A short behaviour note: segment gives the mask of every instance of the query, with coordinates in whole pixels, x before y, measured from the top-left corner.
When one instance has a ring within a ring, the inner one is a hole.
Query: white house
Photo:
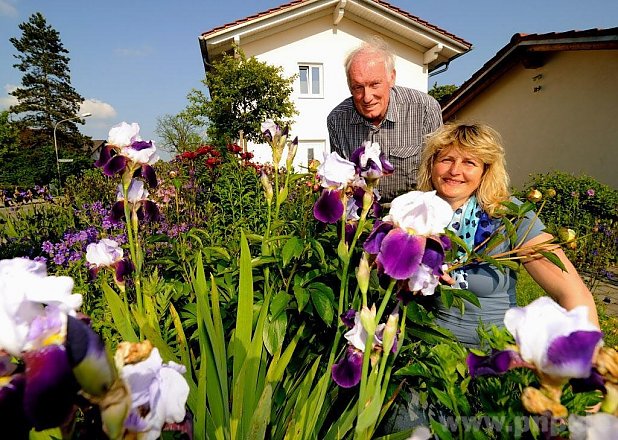
[[[378,0],[295,0],[277,7],[218,27],[203,33],[199,38],[204,65],[207,70],[210,62],[236,45],[242,48],[247,57],[253,56],[272,65],[282,66],[285,76],[298,75],[295,83],[293,100],[298,111],[291,134],[299,137],[299,146],[295,166],[304,165],[313,157],[321,159],[324,151],[330,151],[326,121],[327,115],[337,104],[350,95],[347,85],[343,61],[348,52],[372,35],[379,35],[389,44],[396,57],[397,84],[427,92],[429,73],[446,65],[454,58],[470,50],[471,44],[460,38],[384,1]],[[271,158],[267,148],[253,146],[258,161],[267,161]]]

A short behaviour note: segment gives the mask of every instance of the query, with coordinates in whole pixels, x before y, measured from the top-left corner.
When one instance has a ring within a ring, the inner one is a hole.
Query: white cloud
[[[7,96],[0,96],[0,109],[7,109],[11,106],[17,104],[18,102],[17,98],[8,94],[17,88],[17,86],[10,84],[6,84],[4,87]]]
[[[80,113],[84,113],[88,112],[93,114],[89,119],[91,120],[96,119],[101,119],[106,120],[111,119],[116,117],[117,113],[113,106],[105,102],[95,99],[86,99],[80,107]]]
[[[17,9],[14,4],[14,0],[0,0],[0,16],[17,17],[18,13]]]
[[[146,45],[139,48],[118,48],[114,50],[115,54],[122,57],[135,58],[142,58],[148,56],[153,53],[153,47]]]

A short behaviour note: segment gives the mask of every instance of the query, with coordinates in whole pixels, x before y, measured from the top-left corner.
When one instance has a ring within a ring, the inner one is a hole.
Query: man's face
[[[394,86],[395,78],[395,71],[388,72],[383,60],[374,54],[361,54],[355,57],[349,68],[349,84],[354,104],[358,112],[372,124],[377,125],[384,119],[388,108],[390,89]]]

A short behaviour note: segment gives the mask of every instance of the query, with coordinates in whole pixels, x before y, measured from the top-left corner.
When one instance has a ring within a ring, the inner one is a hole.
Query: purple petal
[[[10,382],[0,385],[0,425],[2,429],[3,438],[12,439],[28,439],[28,433],[32,425],[27,421],[23,408],[23,403],[25,384],[26,379],[22,373],[11,376]]]
[[[442,247],[444,251],[445,252],[451,249],[452,245],[451,239],[446,235],[445,234],[439,236],[439,239],[441,243]]]
[[[133,272],[134,266],[132,262],[129,259],[125,258],[116,263],[115,270],[115,278],[117,282],[123,283],[125,282],[125,278]]]
[[[383,174],[385,175],[390,174],[394,172],[394,166],[385,158],[384,153],[380,154],[380,159],[382,166]]]
[[[129,147],[137,151],[140,151],[144,149],[151,148],[152,146],[152,142],[150,141],[145,141],[142,140],[138,141],[134,141]]]
[[[484,375],[499,375],[504,373],[515,366],[518,366],[517,358],[521,359],[516,351],[508,350],[501,351],[497,351],[488,356],[480,356],[473,353],[469,353],[466,360],[471,377],[483,376]]]
[[[401,229],[397,228],[390,231],[382,241],[377,259],[383,266],[385,273],[395,279],[404,280],[410,277],[419,267],[424,253],[426,238],[422,236],[412,235]]]
[[[351,223],[346,223],[345,226],[345,241],[347,245],[351,244],[352,240],[353,240],[357,230],[358,224],[357,222],[353,222]]]
[[[145,218],[147,221],[154,222],[158,221],[160,218],[160,213],[157,205],[155,202],[148,200],[144,200],[142,206]]]
[[[344,207],[341,197],[341,191],[337,190],[328,190],[324,189],[314,206],[314,215],[316,219],[324,223],[335,223],[342,218]]]
[[[590,377],[592,366],[592,358],[596,345],[602,337],[602,333],[598,331],[576,331],[566,336],[562,336],[553,340],[550,345],[547,352],[547,358],[549,363],[553,364],[549,373],[559,375],[563,377],[582,378]]]
[[[67,418],[71,412],[76,394],[79,387],[72,373],[65,347],[58,345],[48,345],[38,350],[26,351],[23,356],[26,367],[25,371],[26,379],[24,398],[24,407],[26,415],[36,430],[47,429],[61,425]]]
[[[85,323],[68,315],[67,328],[67,338],[65,343],[69,364],[73,366],[73,372],[75,377],[82,389],[90,395],[101,396],[109,390],[116,377],[115,369],[111,363],[106,351],[105,346],[100,337]]]
[[[379,253],[381,244],[385,236],[391,231],[393,227],[392,223],[377,220],[375,223],[372,231],[367,238],[363,246],[364,250],[370,254],[375,255]]]
[[[110,217],[113,222],[118,222],[125,218],[124,207],[124,201],[120,201],[116,202],[112,207],[110,213]]]
[[[354,327],[355,323],[355,317],[357,312],[353,309],[351,308],[340,316],[341,319],[344,324],[350,329]]]
[[[104,174],[108,176],[113,176],[118,173],[122,172],[126,167],[128,160],[125,156],[117,155],[113,157],[104,165],[103,170]]]
[[[362,370],[363,354],[362,352],[358,351],[352,347],[348,347],[346,354],[340,361],[332,366],[332,377],[335,383],[344,388],[350,388],[355,386],[360,382]]]
[[[156,188],[158,183],[157,180],[156,174],[154,169],[151,165],[145,164],[141,166],[141,175],[146,181],[151,188]]]
[[[361,169],[360,162],[360,158],[362,154],[363,154],[365,150],[365,146],[362,146],[353,151],[350,157],[350,162],[353,162],[357,169],[358,173]]]
[[[94,163],[95,167],[102,167],[111,159],[111,155],[112,147],[108,145],[104,145],[101,151],[98,160]]]
[[[429,237],[426,242],[425,249],[422,260],[422,263],[426,265],[432,269],[434,275],[442,275],[442,270],[441,268],[444,261],[444,251],[441,243]]]
[[[596,390],[600,390],[604,393],[606,393],[605,382],[605,378],[594,368],[593,368],[589,377],[585,378],[575,378],[570,380],[573,390],[576,393],[592,391]]]

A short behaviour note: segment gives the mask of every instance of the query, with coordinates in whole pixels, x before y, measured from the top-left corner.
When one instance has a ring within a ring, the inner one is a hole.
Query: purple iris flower
[[[314,215],[316,219],[325,223],[335,223],[342,218],[344,211],[346,207],[344,201],[346,187],[353,181],[356,176],[355,167],[353,163],[342,158],[335,152],[325,155],[324,161],[317,170],[321,185],[324,189],[314,206]]]
[[[392,174],[394,170],[394,168],[390,162],[386,160],[384,155],[381,151],[379,144],[374,142],[365,141],[362,146],[356,149],[352,154],[350,159],[355,165],[359,175],[369,180],[375,180],[381,178],[382,176]]]
[[[149,186],[153,188],[157,186],[157,181],[156,174],[152,165],[158,161],[159,157],[156,152],[156,148],[153,141],[143,141],[139,136],[139,125],[135,123],[129,124],[124,122],[115,126],[110,130],[107,143],[102,149],[99,158],[95,163],[95,166],[102,168],[105,175],[110,176],[117,174],[126,174],[131,178],[137,174],[143,178],[148,182]]]
[[[435,192],[425,192],[413,191],[398,197],[392,201],[389,214],[381,221],[376,222],[364,245],[364,251],[377,256],[376,261],[386,275],[399,280],[410,280],[410,289],[421,292],[425,295],[433,294],[438,278],[442,273],[441,267],[444,261],[445,242],[440,238],[452,217],[452,210],[449,204],[437,196]]]

